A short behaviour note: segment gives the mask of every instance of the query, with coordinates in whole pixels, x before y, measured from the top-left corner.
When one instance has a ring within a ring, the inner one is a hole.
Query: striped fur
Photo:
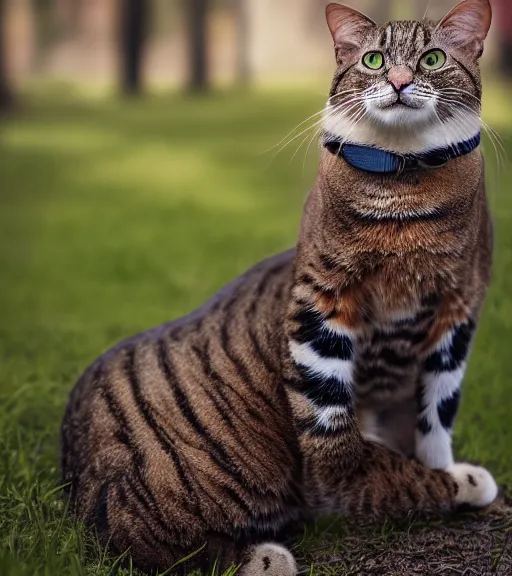
[[[322,152],[317,181],[306,202],[297,248],[264,261],[220,291],[212,300],[190,315],[131,338],[105,353],[88,368],[72,390],[62,426],[62,474],[77,516],[96,529],[102,541],[121,554],[128,549],[136,565],[146,570],[167,569],[190,552],[199,551],[188,567],[241,562],[241,576],[293,576],[297,569],[291,554],[278,544],[305,521],[332,512],[364,520],[402,517],[407,514],[437,515],[454,511],[461,503],[484,507],[496,497],[496,485],[487,470],[453,461],[450,439],[460,397],[460,387],[490,277],[492,244],[492,227],[485,194],[483,160],[480,150],[452,161],[439,170],[389,177],[360,173],[326,150]],[[397,61],[410,57],[409,38],[418,50],[436,39],[433,24],[396,23],[374,31],[380,42],[390,44],[389,55]],[[342,91],[351,74],[343,74],[345,54],[359,59],[361,50],[350,43],[359,23],[368,32],[375,25],[351,9],[329,8],[330,25],[336,12],[339,26],[350,23],[337,50],[340,68],[334,84]],[[474,97],[480,99],[478,67],[474,59],[459,73],[470,74]],[[466,0],[468,10],[488,0]]]

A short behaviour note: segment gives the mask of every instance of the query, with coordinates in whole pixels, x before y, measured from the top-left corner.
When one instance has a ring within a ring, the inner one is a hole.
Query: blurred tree
[[[35,51],[34,49],[32,65],[34,72],[38,72],[42,69],[47,52],[58,37],[58,33],[54,11],[54,0],[31,0],[32,8],[34,15]]]
[[[250,79],[249,46],[249,8],[248,4],[249,0],[237,0],[236,11],[237,9],[237,79],[242,84],[247,84]]]
[[[512,78],[512,6],[509,0],[494,0],[493,6],[496,10],[498,18],[496,18],[499,39],[500,53],[500,68],[503,75],[509,78]]]
[[[150,10],[150,0],[120,0],[119,6],[120,12],[120,37],[121,59],[121,83],[122,91],[128,95],[136,95],[141,93],[142,89],[142,78],[144,50],[148,34]]]
[[[6,12],[7,8],[6,4],[6,0],[0,0],[0,114],[9,110],[13,103],[13,95],[8,77],[7,67],[6,44],[5,30]]]
[[[193,91],[204,91],[208,89],[209,85],[208,49],[207,28],[208,13],[210,6],[210,0],[184,0],[188,18],[189,58],[190,71],[189,74],[189,88]]]
[[[501,40],[501,54],[500,65],[501,73],[508,78],[512,78],[512,40],[509,35],[504,35]]]

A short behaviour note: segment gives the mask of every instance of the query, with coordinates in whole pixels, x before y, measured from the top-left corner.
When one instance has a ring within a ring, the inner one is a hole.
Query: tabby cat
[[[327,20],[334,39],[337,70],[323,118],[323,143],[317,180],[306,202],[297,248],[264,261],[221,290],[212,300],[190,315],[128,339],[104,354],[86,370],[72,391],[62,427],[62,474],[78,517],[96,528],[102,540],[119,553],[129,550],[135,564],[145,570],[166,569],[191,552],[202,549],[194,559],[206,566],[219,556],[222,565],[239,561],[241,576],[295,576],[295,559],[278,541],[300,522],[332,512],[363,520],[451,513],[462,505],[485,507],[495,499],[498,487],[486,469],[452,460],[451,433],[460,397],[460,387],[491,272],[492,228],[486,197],[480,139],[481,81],[478,63],[491,22],[489,0],[463,0],[440,23],[399,21],[380,27],[359,12],[336,3],[327,6]]]

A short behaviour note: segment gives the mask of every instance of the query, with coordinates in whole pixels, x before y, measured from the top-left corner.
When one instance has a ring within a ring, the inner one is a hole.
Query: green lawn
[[[0,572],[1,576],[127,574],[102,556],[94,541],[66,518],[58,492],[58,431],[67,394],[79,374],[97,355],[122,338],[190,311],[225,283],[262,258],[291,246],[296,238],[303,199],[315,176],[316,152],[314,144],[304,164],[305,146],[290,160],[302,136],[271,161],[274,152],[264,153],[301,121],[321,108],[324,98],[319,89],[219,94],[208,98],[154,97],[141,102],[85,98],[50,90],[28,99],[20,115],[0,125],[0,470]],[[483,463],[492,470],[500,483],[512,485],[512,345],[512,173],[490,161],[490,193],[496,219],[497,242],[494,280],[465,384],[463,405],[455,434],[458,457]],[[503,119],[495,108],[508,100],[502,91],[492,91],[488,104],[490,122],[501,118],[504,138],[511,131],[512,117]],[[318,534],[306,540],[313,547],[324,547]],[[311,573],[333,574],[327,566]]]

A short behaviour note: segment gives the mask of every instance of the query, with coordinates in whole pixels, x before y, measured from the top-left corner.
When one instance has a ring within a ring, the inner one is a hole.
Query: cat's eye
[[[442,50],[436,49],[428,52],[422,57],[420,61],[420,65],[424,70],[429,71],[433,71],[437,70],[441,68],[445,65],[446,61],[446,54]]]
[[[366,67],[372,70],[377,70],[381,69],[384,65],[384,56],[381,52],[373,51],[375,52],[370,52],[366,54],[363,58],[363,62]]]

